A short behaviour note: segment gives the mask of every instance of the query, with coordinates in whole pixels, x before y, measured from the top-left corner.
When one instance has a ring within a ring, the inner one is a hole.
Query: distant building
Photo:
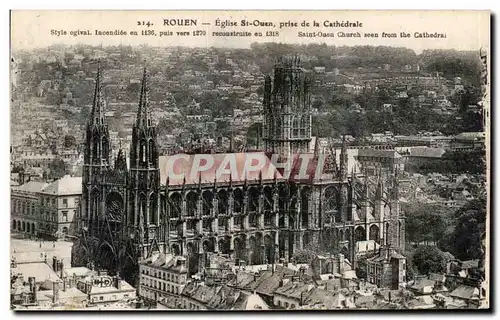
[[[39,192],[39,224],[38,233],[50,237],[60,238],[73,235],[76,229],[75,222],[80,209],[80,203],[82,192],[82,177],[77,177],[66,176],[48,185]]]
[[[82,280],[77,283],[77,288],[88,296],[88,301],[96,304],[114,302],[136,298],[136,289],[125,281],[116,276],[112,277],[106,275],[102,276],[98,275],[88,277]]]
[[[20,186],[11,187],[11,228],[13,231],[27,234],[36,235],[38,231],[39,219],[39,194],[43,188],[49,184],[43,182],[30,181]]]
[[[139,290],[139,294],[142,298],[156,302],[161,300],[162,298],[173,295],[180,295],[184,289],[188,279],[188,270],[186,264],[186,258],[181,256],[175,256],[171,254],[159,254],[144,260],[139,263],[139,279],[140,283]]]
[[[403,288],[406,281],[406,258],[389,247],[382,247],[377,255],[371,258],[367,259],[367,280],[371,283],[376,285],[379,287],[387,287],[395,290],[398,289]]]

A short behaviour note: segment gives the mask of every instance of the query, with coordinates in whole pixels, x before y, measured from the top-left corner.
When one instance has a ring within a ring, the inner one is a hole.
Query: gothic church
[[[103,269],[113,274],[119,274],[133,285],[137,279],[138,262],[156,252],[170,252],[186,256],[190,274],[203,270],[207,252],[224,254],[248,264],[269,264],[275,262],[292,260],[296,251],[318,245],[322,251],[342,252],[354,269],[356,261],[356,242],[366,240],[373,240],[381,245],[404,251],[404,217],[399,213],[397,171],[393,170],[384,174],[380,171],[374,178],[348,171],[347,148],[344,142],[339,157],[334,149],[322,150],[311,136],[312,117],[311,111],[312,80],[296,58],[282,58],[275,64],[274,75],[265,77],[263,136],[266,148],[261,153],[269,157],[273,153],[287,158],[299,153],[312,153],[315,160],[320,153],[326,153],[324,177],[298,180],[284,177],[280,169],[262,171],[254,176],[235,177],[201,173],[195,178],[173,179],[165,164],[169,157],[158,154],[156,127],[150,113],[148,74],[145,68],[142,81],[136,122],[133,129],[128,167],[124,151],[120,150],[116,159],[111,159],[109,129],[104,115],[106,106],[102,85],[102,69],[98,67],[92,110],[87,126],[84,160],[80,236],[73,246],[72,265]],[[216,162],[228,154],[215,154]],[[192,161],[194,154],[186,154],[188,161]],[[245,164],[238,161],[239,170]],[[236,159],[241,159],[241,154],[235,154]]]

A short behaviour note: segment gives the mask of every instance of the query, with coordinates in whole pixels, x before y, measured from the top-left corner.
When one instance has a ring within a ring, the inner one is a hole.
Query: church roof
[[[381,150],[368,148],[366,149],[360,149],[358,152],[358,157],[368,157],[383,158],[387,158],[394,159],[401,158],[401,156],[397,151],[393,150]]]
[[[202,184],[218,182],[229,182],[230,180],[234,183],[249,181],[258,181],[262,174],[262,180],[272,180],[275,178],[280,181],[283,177],[264,152],[248,152],[246,153],[196,154],[180,154],[169,156],[159,156],[160,176],[162,185],[165,185],[168,177],[170,186],[181,185],[185,182],[186,185],[195,185],[201,182]],[[263,165],[261,170],[256,170],[245,172],[248,165],[257,166],[258,162],[257,158],[262,160]],[[213,159],[213,164],[206,170],[199,172],[197,167],[206,165],[208,157]]]

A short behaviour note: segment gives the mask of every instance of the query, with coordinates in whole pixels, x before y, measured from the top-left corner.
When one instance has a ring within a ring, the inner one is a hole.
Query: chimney
[[[54,281],[53,284],[53,303],[57,303],[59,300],[59,283],[58,281]]]
[[[68,279],[65,277],[62,278],[63,284],[63,292],[66,292],[67,288],[67,283]]]
[[[339,267],[338,269],[339,273],[339,274],[343,275],[345,268],[345,256],[343,254],[339,254],[338,257],[339,263],[338,261]]]
[[[55,256],[53,256],[52,261],[52,268],[55,273],[59,272],[58,271],[57,257]]]
[[[115,288],[117,288],[119,290],[121,290],[121,280],[118,274],[115,278],[114,276],[115,286],[114,284]]]
[[[303,306],[304,304],[304,296],[306,292],[301,292],[300,297],[300,306]]]
[[[254,273],[254,282],[258,281],[257,280],[257,273]]]
[[[392,302],[392,293],[390,290],[388,295],[389,297],[389,302]]]
[[[62,278],[64,277],[64,264],[62,260],[63,259],[59,260],[58,261],[59,264],[60,278]]]
[[[32,291],[33,293],[35,284],[34,280],[34,277],[29,277],[28,279],[29,285],[29,289],[31,293]]]
[[[30,277],[28,278],[29,284],[29,288],[30,292],[32,295],[32,301],[36,303],[37,301],[36,284],[36,278],[34,277]]]

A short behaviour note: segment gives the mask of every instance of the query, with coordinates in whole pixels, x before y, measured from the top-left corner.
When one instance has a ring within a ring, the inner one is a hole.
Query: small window
[[[102,297],[101,295],[99,298],[100,301],[103,301],[104,299],[103,295]]]
[[[63,206],[66,207],[68,206],[68,202],[67,199],[63,199]]]
[[[68,211],[62,211],[62,221],[64,222],[68,222]]]

